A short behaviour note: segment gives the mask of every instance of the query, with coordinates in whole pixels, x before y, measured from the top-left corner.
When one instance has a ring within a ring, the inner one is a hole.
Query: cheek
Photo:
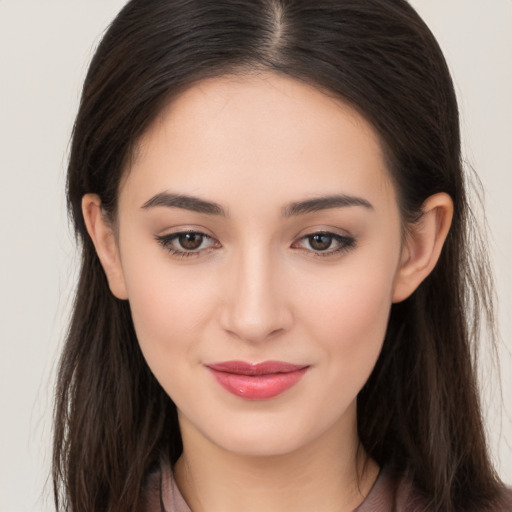
[[[175,271],[166,259],[166,255],[162,258],[145,258],[141,254],[139,258],[124,262],[126,281],[132,317],[139,344],[148,364],[159,381],[164,374],[170,375],[169,368],[173,361],[183,361],[185,355],[190,353],[194,348],[193,340],[198,338],[198,333],[208,318],[213,304],[212,287],[208,285],[207,277],[196,271],[194,276],[189,272]],[[149,260],[151,265],[145,264]]]
[[[331,302],[330,311],[330,331],[336,334],[336,338],[346,341],[348,346],[355,344],[354,348],[361,347],[366,344],[379,343],[385,331],[391,305],[391,285],[386,278],[379,280],[379,276],[370,274],[359,278],[353,287],[348,282],[346,287],[340,286]]]
[[[341,386],[350,394],[357,394],[368,378],[380,353],[385,335],[392,302],[393,278],[392,265],[380,265],[374,261],[373,265],[349,266],[331,277],[327,290],[317,289],[316,293],[309,293],[302,306],[303,311],[308,311],[308,336],[317,340],[327,360],[327,371],[332,381]]]

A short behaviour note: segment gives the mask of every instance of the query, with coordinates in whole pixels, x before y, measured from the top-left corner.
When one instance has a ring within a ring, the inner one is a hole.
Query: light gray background
[[[80,86],[94,47],[107,24],[123,4],[125,0],[0,0],[0,224],[1,246],[0,283],[1,294],[0,353],[0,512],[53,511],[50,485],[45,486],[49,471],[52,391],[55,363],[66,326],[77,262],[71,233],[67,223],[63,195],[68,141],[79,96]],[[486,366],[484,391],[491,445],[499,471],[505,481],[512,484],[512,321],[512,276],[511,265],[512,245],[511,155],[512,139],[512,0],[413,0],[413,4],[428,23],[444,50],[453,73],[462,110],[465,156],[481,176],[486,192],[487,211],[500,307],[499,319],[503,342],[500,349],[504,411],[501,415],[499,387]]]

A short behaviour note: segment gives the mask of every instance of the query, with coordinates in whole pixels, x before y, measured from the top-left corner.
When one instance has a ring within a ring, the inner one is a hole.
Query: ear
[[[448,234],[453,216],[453,201],[447,193],[439,193],[429,197],[422,206],[422,215],[419,221],[409,226],[405,241],[403,246],[400,265],[395,278],[393,298],[393,302],[401,302],[411,295],[434,268],[439,258],[444,243]]]
[[[94,194],[85,194],[82,199],[82,211],[87,231],[92,240],[108,281],[110,289],[113,295],[119,299],[128,299],[122,268],[117,241],[112,227],[103,214],[101,206],[101,201],[98,195]]]

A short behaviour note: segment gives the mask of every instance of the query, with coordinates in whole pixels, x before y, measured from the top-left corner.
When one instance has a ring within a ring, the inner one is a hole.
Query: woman
[[[490,291],[484,263],[470,257],[468,212],[461,166],[457,106],[449,73],[436,41],[411,7],[404,0],[238,1],[131,0],[109,28],[90,66],[75,127],[68,174],[68,202],[82,247],[82,267],[71,325],[59,372],[54,451],[54,481],[57,507],[74,511],[107,510],[227,510],[383,510],[509,510],[512,503],[488,460],[470,349],[478,334],[479,305],[489,306]]]

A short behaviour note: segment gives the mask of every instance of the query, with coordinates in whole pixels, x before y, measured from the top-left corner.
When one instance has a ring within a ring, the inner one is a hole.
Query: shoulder
[[[159,464],[150,471],[147,476],[143,487],[140,507],[138,512],[191,512],[177,486],[173,476],[171,466],[166,459],[162,459]]]
[[[364,501],[354,512],[430,512],[433,510],[429,499],[414,486],[410,479],[405,476],[393,474],[389,469],[383,468],[370,492]],[[491,501],[493,503],[484,508],[472,509],[475,512],[512,512],[512,489],[502,486],[497,497]]]
[[[361,504],[354,512],[428,512],[428,507],[427,500],[418,492],[407,478],[395,475],[388,469],[384,467],[381,470],[369,494]]]
[[[142,488],[140,505],[138,509],[139,512],[162,512],[161,501],[161,491],[162,473],[160,465],[156,465],[147,475]]]

